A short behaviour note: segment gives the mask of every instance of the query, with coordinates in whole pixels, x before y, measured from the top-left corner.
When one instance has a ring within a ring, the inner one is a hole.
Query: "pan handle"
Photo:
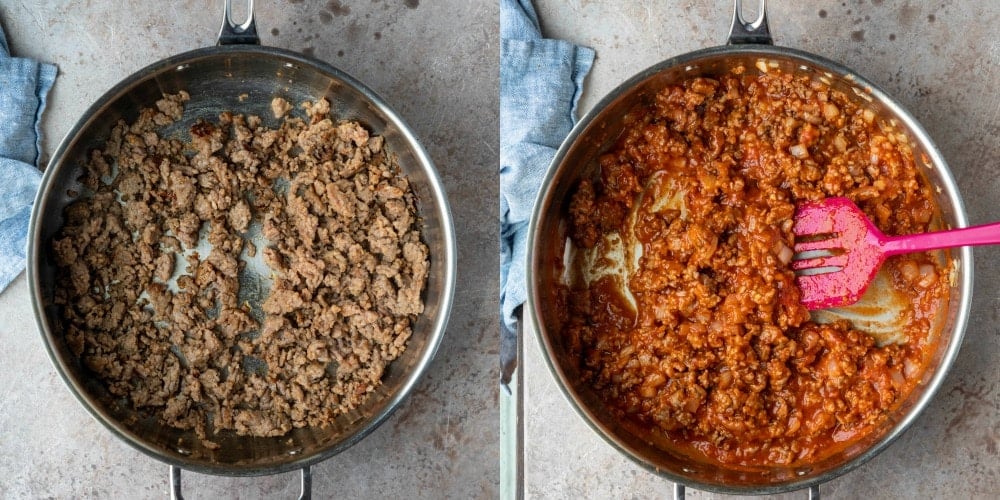
[[[686,488],[683,484],[678,483],[674,483],[673,496],[674,500],[685,500]],[[811,485],[808,489],[808,500],[821,500],[820,487],[819,485]]]
[[[735,0],[734,5],[734,12],[732,25],[728,40],[728,44],[764,44],[771,45],[772,41],[768,25],[766,11],[766,0],[758,0],[757,18],[749,22],[743,18],[743,4],[742,0]]]
[[[225,8],[222,26],[218,36],[217,45],[247,44],[254,45],[259,45],[260,41],[257,32],[254,16],[254,0],[248,0],[247,15],[247,19],[241,24],[236,24],[232,18],[232,11],[231,0],[225,0]]]
[[[183,496],[181,490],[181,468],[173,465],[170,465],[170,490],[171,500],[183,500]],[[306,466],[300,470],[301,474],[300,493],[299,500],[311,500],[312,485],[311,474],[311,466]]]

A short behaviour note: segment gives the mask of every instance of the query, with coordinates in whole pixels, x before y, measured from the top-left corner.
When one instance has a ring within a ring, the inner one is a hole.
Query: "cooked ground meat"
[[[581,254],[599,253],[590,263],[623,260],[607,253],[612,235],[622,241],[628,273],[591,274],[564,291],[567,308],[563,337],[579,357],[584,376],[621,418],[690,452],[734,466],[803,464],[835,453],[876,429],[921,380],[934,338],[931,319],[948,297],[947,272],[930,253],[892,257],[885,265],[892,289],[908,299],[900,311],[904,342],[877,345],[871,336],[846,320],[817,324],[802,304],[791,266],[792,224],[796,203],[833,196],[849,196],[889,235],[928,231],[936,209],[930,187],[918,171],[907,143],[853,99],[818,82],[773,70],[759,74],[738,70],[716,79],[696,78],[658,92],[648,104],[631,112],[629,125],[615,146],[600,158],[599,176],[580,182],[573,193],[568,214],[570,239]]]
[[[388,364],[403,352],[414,320],[423,310],[421,295],[428,274],[428,249],[421,240],[414,194],[391,154],[358,123],[332,121],[326,100],[304,104],[305,118],[286,116],[292,107],[279,98],[271,104],[275,113],[285,117],[278,129],[265,128],[258,117],[223,112],[216,123],[200,119],[190,129],[191,143],[158,135],[159,128],[179,120],[189,96],[183,92],[165,97],[131,123],[119,122],[102,150],[92,152],[81,180],[91,193],[67,207],[65,224],[52,244],[59,271],[54,302],[61,307],[68,346],[116,398],[123,398],[137,411],[152,414],[170,426],[195,430],[207,446],[215,447],[209,436],[225,429],[252,436],[277,436],[299,426],[328,426],[336,416],[359,406],[378,385]],[[239,255],[255,257],[259,246],[268,269],[256,269]]]
[[[271,105],[271,109],[273,114],[275,118],[282,118],[294,108],[285,98],[277,97],[272,100]]]

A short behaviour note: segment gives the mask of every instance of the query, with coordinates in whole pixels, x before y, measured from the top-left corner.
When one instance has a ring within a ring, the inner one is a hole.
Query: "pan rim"
[[[967,213],[954,177],[943,156],[923,126],[900,104],[881,88],[851,69],[819,55],[789,47],[759,44],[746,44],[709,47],[685,53],[663,60],[644,69],[624,81],[599,100],[575,125],[561,145],[546,170],[536,197],[528,229],[526,278],[527,284],[526,312],[535,331],[534,335],[549,371],[554,378],[561,394],[587,426],[604,441],[635,464],[677,484],[715,493],[753,495],[776,494],[817,486],[858,468],[886,449],[907,430],[922,413],[939,390],[956,359],[963,340],[971,308],[974,267],[971,247],[952,250],[958,265],[958,282],[953,291],[959,295],[953,332],[949,343],[942,353],[933,375],[910,409],[879,439],[862,452],[836,467],[812,477],[768,484],[745,486],[710,483],[690,478],[658,466],[627,443],[615,436],[583,402],[565,371],[555,358],[558,350],[542,323],[539,313],[543,299],[538,280],[544,265],[540,243],[544,236],[539,233],[544,210],[555,205],[553,190],[557,175],[570,151],[593,126],[600,126],[599,117],[619,98],[637,89],[645,82],[666,71],[715,57],[749,56],[789,58],[849,78],[892,111],[893,117],[899,119],[927,149],[930,161],[940,178],[942,188],[953,205],[956,227],[968,227]]]
[[[43,173],[33,204],[29,221],[26,275],[33,313],[49,359],[68,389],[89,414],[115,436],[141,452],[164,463],[198,473],[231,476],[257,476],[277,474],[305,468],[325,460],[351,447],[383,424],[409,396],[418,382],[423,378],[438,350],[447,327],[453,302],[457,268],[457,255],[455,231],[449,201],[438,171],[423,145],[403,118],[377,94],[358,80],[330,64],[286,49],[258,45],[238,44],[198,48],[157,61],[129,75],[100,96],[83,114],[61,140]],[[57,171],[65,167],[67,154],[99,115],[135,87],[159,74],[205,59],[220,58],[238,55],[270,58],[290,64],[297,64],[344,84],[361,95],[365,102],[377,108],[404,139],[427,178],[428,187],[436,206],[433,214],[439,221],[443,252],[434,264],[442,267],[442,289],[437,316],[431,319],[430,334],[422,352],[414,361],[414,369],[408,374],[385,404],[384,408],[346,438],[321,447],[312,454],[298,456],[284,455],[285,460],[276,460],[262,466],[213,462],[207,459],[191,459],[179,454],[170,455],[127,427],[91,401],[82,381],[73,376],[57,351],[57,337],[46,318],[39,267],[43,242],[41,215],[48,204],[48,193]]]

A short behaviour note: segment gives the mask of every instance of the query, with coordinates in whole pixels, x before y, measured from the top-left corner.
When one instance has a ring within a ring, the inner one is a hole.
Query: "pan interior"
[[[71,389],[96,418],[129,443],[159,459],[194,471],[234,475],[270,474],[293,469],[317,462],[349,447],[381,423],[408,393],[433,356],[446,323],[452,288],[454,257],[450,214],[433,165],[406,125],[376,96],[348,76],[331,67],[283,50],[254,46],[226,46],[198,50],[156,63],[117,85],[91,108],[63,141],[48,167],[33,218],[29,270],[38,320],[54,363]],[[82,192],[78,183],[85,154],[103,144],[118,119],[134,120],[141,108],[149,107],[163,95],[185,90],[190,94],[183,119],[169,128],[183,134],[198,117],[216,121],[221,111],[259,115],[268,128],[279,125],[270,108],[272,97],[283,97],[292,105],[325,97],[331,104],[331,118],[359,120],[371,133],[384,136],[387,151],[394,155],[416,194],[424,241],[428,246],[431,264],[423,298],[426,310],[416,321],[405,352],[387,367],[381,384],[362,406],[337,418],[329,428],[297,428],[283,437],[263,438],[239,436],[229,430],[209,438],[221,445],[217,451],[204,447],[194,433],[161,425],[155,418],[142,418],[110,398],[102,385],[88,375],[64,344],[58,311],[52,303],[56,267],[49,242],[64,224],[63,209]]]
[[[801,467],[726,468],[682,453],[646,431],[618,420],[605,406],[599,395],[584,382],[579,363],[570,353],[568,340],[561,337],[560,303],[552,293],[567,279],[567,270],[557,264],[565,260],[570,192],[582,179],[597,176],[599,155],[615,143],[628,124],[630,110],[647,101],[660,89],[697,76],[718,77],[741,65],[749,73],[779,69],[787,73],[806,74],[864,102],[886,126],[894,127],[911,145],[916,165],[936,191],[940,227],[961,227],[966,224],[963,207],[949,170],[922,128],[883,92],[832,62],[796,50],[766,46],[744,46],[707,49],[664,61],[626,81],[583,118],[558,151],[543,184],[533,217],[529,246],[529,303],[546,359],[564,393],[584,420],[605,440],[640,465],[671,480],[709,491],[745,494],[771,494],[821,483],[855,468],[887,446],[915,418],[940,383],[959,347],[968,313],[971,284],[971,251],[942,252],[941,258],[950,262],[952,271],[949,300],[936,316],[937,348],[919,385],[878,428],[860,441],[822,461]],[[823,314],[860,315],[879,331],[895,328],[878,307],[866,312],[863,308]]]

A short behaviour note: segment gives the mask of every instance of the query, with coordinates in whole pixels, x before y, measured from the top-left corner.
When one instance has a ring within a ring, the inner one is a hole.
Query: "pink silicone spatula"
[[[847,198],[835,197],[815,202],[806,202],[797,207],[793,228],[796,238],[792,268],[797,272],[796,281],[802,293],[801,303],[811,310],[848,305],[860,299],[887,257],[899,254],[971,245],[1000,244],[1000,222],[966,228],[902,236],[887,236],[880,232],[857,206]]]

